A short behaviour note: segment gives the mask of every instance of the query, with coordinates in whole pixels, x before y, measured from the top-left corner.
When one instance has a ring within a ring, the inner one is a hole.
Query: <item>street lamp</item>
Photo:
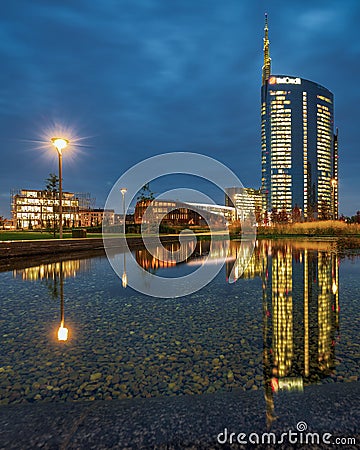
[[[126,231],[126,221],[125,204],[125,193],[127,192],[127,188],[121,188],[120,190],[122,195],[123,209],[123,233],[125,237]]]
[[[62,211],[62,151],[69,143],[70,142],[66,139],[57,137],[55,137],[50,140],[56,149],[58,153],[59,161],[59,236],[61,240],[63,238],[63,234]]]

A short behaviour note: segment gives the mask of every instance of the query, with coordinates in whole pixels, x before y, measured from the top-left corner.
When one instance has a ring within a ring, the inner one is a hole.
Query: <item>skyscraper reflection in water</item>
[[[253,257],[241,278],[254,278],[258,276],[262,278],[263,308],[263,365],[268,426],[275,419],[274,406],[274,394],[279,390],[302,390],[303,386],[314,383],[332,374],[335,367],[335,345],[339,328],[339,258],[331,248],[331,244],[322,242],[308,242],[300,243],[268,241],[258,241]],[[231,248],[233,256],[237,256],[237,247],[235,242]],[[232,269],[232,264],[227,263],[227,275]]]

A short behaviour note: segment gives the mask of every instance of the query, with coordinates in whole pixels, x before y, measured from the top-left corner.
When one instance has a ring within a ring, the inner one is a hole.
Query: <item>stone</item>
[[[91,374],[90,377],[90,381],[95,381],[99,380],[102,376],[102,373],[98,372]]]

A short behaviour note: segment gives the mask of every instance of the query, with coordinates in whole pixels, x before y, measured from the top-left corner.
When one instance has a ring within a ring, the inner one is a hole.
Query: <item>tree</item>
[[[49,177],[46,180],[46,185],[45,192],[47,197],[52,199],[54,200],[58,197],[59,189],[59,178],[54,174],[50,173]],[[56,230],[56,217],[54,203],[56,202],[53,202],[53,235],[55,238]],[[50,225],[50,221],[48,221],[49,226]]]
[[[264,214],[264,218],[263,220],[265,226],[266,224],[266,227],[269,223],[269,217],[268,212],[269,211],[265,210]]]
[[[51,198],[56,198],[58,194],[59,190],[59,179],[57,175],[55,174],[50,173],[49,177],[45,180],[46,182],[46,189],[45,187],[48,196]]]
[[[262,218],[262,209],[260,205],[255,205],[255,215],[256,223],[259,225],[261,225],[263,221]]]
[[[288,223],[288,215],[285,206],[283,206],[282,210],[279,212],[278,217],[278,222],[283,224]]]
[[[355,215],[346,218],[348,223],[351,223],[360,224],[360,211],[357,211]],[[343,215],[342,216],[343,218]]]
[[[277,209],[278,208],[273,207],[271,210],[270,216],[272,224],[273,223],[278,223],[279,219],[279,215]]]
[[[292,221],[293,223],[300,222],[301,220],[301,211],[297,204],[296,203],[292,211]]]
[[[319,200],[318,219],[321,220],[329,220],[330,218],[330,209],[327,201],[320,198]]]
[[[146,183],[141,189],[137,198],[138,201],[142,201],[149,200],[151,201],[155,199],[154,194],[151,190],[149,186],[149,183]]]

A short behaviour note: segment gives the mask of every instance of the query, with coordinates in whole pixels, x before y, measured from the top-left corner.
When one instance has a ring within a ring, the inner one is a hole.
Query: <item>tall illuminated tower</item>
[[[338,173],[337,158],[338,140],[334,133],[334,96],[328,89],[314,82],[297,77],[271,74],[270,45],[268,35],[268,18],[265,14],[264,61],[262,72],[261,105],[262,169],[262,190],[265,200],[265,207],[268,212],[274,209],[278,211],[285,210],[290,217],[296,205],[300,209],[305,220],[310,220],[314,218],[325,219],[337,218],[338,204]]]

